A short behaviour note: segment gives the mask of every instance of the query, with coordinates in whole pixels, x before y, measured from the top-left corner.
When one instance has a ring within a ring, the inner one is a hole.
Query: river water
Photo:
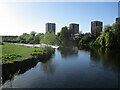
[[[73,46],[75,47],[68,47],[56,48],[52,57],[44,62],[36,62],[35,60],[29,61],[25,61],[27,62],[17,64],[12,66],[3,66],[3,70],[7,72],[7,73],[3,75],[5,80],[2,86],[2,88],[118,88],[118,72],[119,64],[118,66],[119,61],[118,60],[120,56],[120,55],[119,51],[114,51],[107,49],[100,49],[102,48],[94,49],[84,48],[80,48]],[[8,76],[12,76],[12,78],[8,78]]]

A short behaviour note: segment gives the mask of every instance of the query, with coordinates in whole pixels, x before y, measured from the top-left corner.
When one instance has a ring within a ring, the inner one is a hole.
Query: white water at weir
[[[53,48],[59,48],[60,46],[49,45],[45,44],[29,44],[17,43],[13,43],[17,45],[21,45],[29,47],[42,47],[49,46]]]

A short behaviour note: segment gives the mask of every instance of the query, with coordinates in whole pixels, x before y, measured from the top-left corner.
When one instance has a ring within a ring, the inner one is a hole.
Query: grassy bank
[[[2,46],[2,55],[0,55],[0,56],[2,59],[2,61],[0,63],[5,64],[10,63],[14,63],[16,61],[22,61],[30,58],[34,58],[32,57],[37,53],[39,55],[46,55],[44,54],[49,52],[44,48],[37,48],[27,47],[19,45],[12,44],[8,43],[3,44],[5,45],[0,45],[1,48]]]

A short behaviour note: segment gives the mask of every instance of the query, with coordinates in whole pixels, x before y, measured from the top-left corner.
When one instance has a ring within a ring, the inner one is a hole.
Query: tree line
[[[33,30],[30,34],[26,33],[23,33],[22,35],[14,37],[14,36],[11,38],[10,38],[6,36],[4,36],[2,40],[4,41],[2,42],[8,42],[19,43],[34,44],[41,44],[41,43],[53,45],[69,45],[73,43],[74,42],[71,36],[72,32],[72,30],[69,30],[67,26],[64,27],[63,26],[61,30],[58,34],[57,32],[57,36],[54,32],[46,32],[45,34],[41,33],[36,34],[38,33],[34,31]]]
[[[116,22],[118,23],[115,23],[111,25],[106,25],[104,26],[104,30],[100,36],[96,37],[90,37],[86,36],[81,39],[79,43],[79,45],[87,45],[101,47],[113,48],[117,47],[115,48],[120,48],[120,22]]]
[[[32,31],[29,35],[28,33],[24,33],[21,35],[17,37],[12,38],[11,41],[16,42],[25,43],[36,44],[40,44],[45,43],[43,44],[58,45],[64,45],[68,46],[73,45],[87,45],[101,47],[120,47],[120,22],[116,23],[112,24],[114,25],[106,25],[104,26],[104,30],[101,35],[97,37],[89,36],[82,36],[82,38],[76,39],[74,39],[72,35],[73,35],[72,29],[71,31],[67,26],[63,27],[62,27],[60,32],[56,34],[52,32],[48,32],[44,34],[42,33],[38,33],[34,31]],[[8,40],[9,42],[8,38],[3,37],[3,42]]]

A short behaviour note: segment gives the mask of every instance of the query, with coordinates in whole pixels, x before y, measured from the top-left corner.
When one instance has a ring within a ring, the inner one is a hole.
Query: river
[[[45,60],[45,62],[37,62],[33,60],[31,61],[27,61],[24,63],[19,64],[14,66],[3,66],[3,70],[5,70],[8,72],[9,76],[12,75],[12,78],[8,78],[7,76],[3,75],[4,77],[4,79],[6,79],[2,86],[2,88],[118,88],[118,70],[119,66],[118,63],[119,63],[118,59],[120,58],[120,54],[119,51],[115,51],[107,49],[103,49],[99,48],[98,49],[80,48],[79,48],[75,46],[73,47],[67,47],[55,48],[54,54],[53,55],[49,60]],[[16,71],[15,70],[15,67],[19,68]],[[14,72],[14,71],[16,72],[13,76],[12,72]],[[30,62],[28,63],[26,65],[26,62]],[[19,67],[22,66],[22,68]],[[11,72],[9,71],[10,69],[11,71]]]

